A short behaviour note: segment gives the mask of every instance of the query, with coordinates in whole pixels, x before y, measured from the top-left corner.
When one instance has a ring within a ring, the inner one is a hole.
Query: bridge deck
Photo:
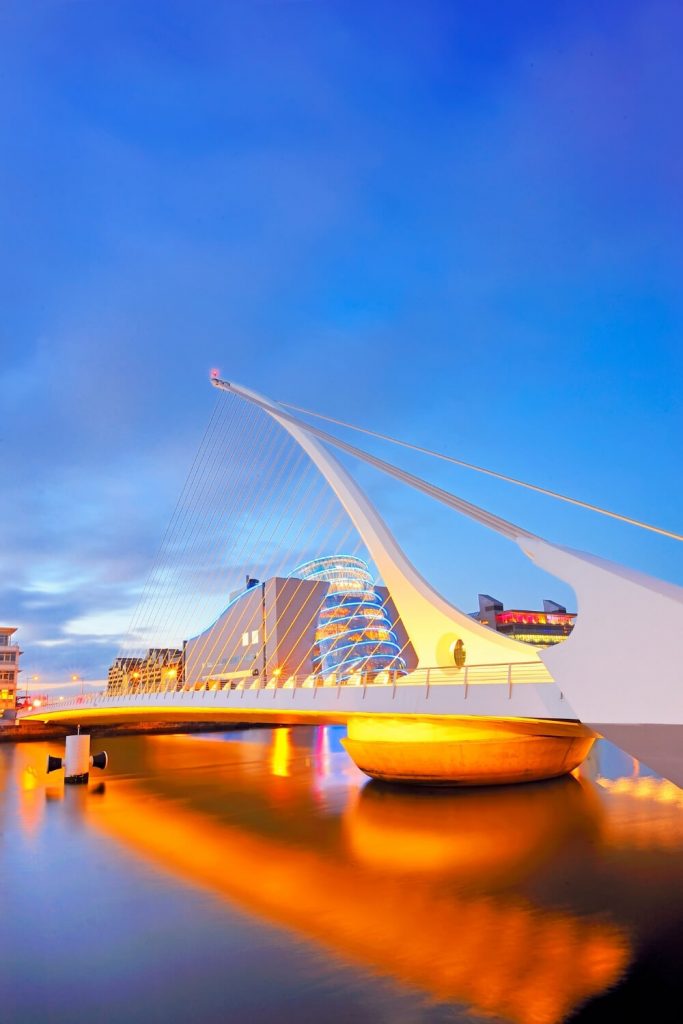
[[[490,682],[470,681],[476,674],[457,673],[452,670],[425,671],[422,678],[414,674],[402,681],[384,684],[349,684],[315,686],[305,681],[288,681],[284,685],[251,683],[232,688],[130,693],[115,695],[102,693],[78,696],[22,711],[19,718],[28,721],[59,721],[76,724],[104,724],[126,721],[239,721],[294,724],[299,722],[344,723],[354,715],[381,715],[419,717],[471,717],[576,720],[576,715],[553,681],[537,681],[544,667],[535,663],[526,674],[517,665],[515,675],[505,666],[495,666],[496,674],[489,673]]]

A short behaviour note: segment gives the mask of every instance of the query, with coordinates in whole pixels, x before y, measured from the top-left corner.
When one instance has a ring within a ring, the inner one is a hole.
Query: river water
[[[44,775],[47,752],[61,754],[61,744],[0,745],[0,1021],[4,1024],[179,1022],[340,1022],[401,1024],[482,1021],[551,1024],[567,1021],[677,1022],[683,1019],[683,793],[605,743],[599,743],[580,776],[534,785],[450,792],[391,789],[367,781],[343,752],[341,727],[298,727],[207,734],[109,738],[93,742],[93,750],[108,749],[111,766],[86,787],[64,787],[61,777]]]

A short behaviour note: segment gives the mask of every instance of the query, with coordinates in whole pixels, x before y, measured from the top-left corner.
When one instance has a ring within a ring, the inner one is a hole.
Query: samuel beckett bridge
[[[585,759],[596,737],[604,736],[675,783],[683,785],[683,694],[680,641],[683,624],[683,589],[589,554],[555,544],[333,435],[300,417],[330,418],[275,402],[213,374],[218,401],[131,624],[129,644],[112,666],[106,691],[23,710],[19,718],[86,726],[143,721],[201,721],[348,724],[347,751],[360,768],[375,778],[434,784],[498,783],[548,778],[570,772]],[[332,447],[379,470],[516,544],[530,560],[574,589],[580,615],[566,641],[542,650],[493,630],[447,601],[415,568],[351,471],[331,452]],[[416,450],[664,535],[680,543],[682,536],[425,449]],[[634,657],[634,624],[647,649],[647,657]],[[247,579],[225,601],[226,579]],[[382,435],[373,435],[409,448],[416,447]]]

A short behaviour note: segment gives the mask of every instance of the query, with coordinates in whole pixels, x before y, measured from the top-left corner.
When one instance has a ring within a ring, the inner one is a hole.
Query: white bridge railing
[[[382,673],[374,677],[358,676],[338,681],[334,677],[308,676],[285,676],[275,673],[266,679],[263,675],[214,679],[191,686],[178,683],[145,684],[134,687],[119,687],[49,702],[40,706],[42,712],[77,706],[103,706],[110,702],[122,705],[128,697],[138,704],[142,696],[164,695],[166,704],[176,696],[181,704],[197,699],[205,701],[222,695],[223,699],[229,701],[232,694],[242,701],[247,693],[258,698],[269,693],[274,697],[280,691],[290,691],[294,701],[298,691],[313,690],[313,697],[321,690],[339,695],[346,690],[382,692],[391,700],[405,687],[424,687],[424,698],[428,699],[431,688],[446,686],[457,687],[466,700],[472,688],[489,685],[507,688],[507,695],[512,698],[513,686],[554,683],[553,677],[541,661],[500,664],[488,664],[421,668],[405,675]],[[35,708],[27,708],[19,717],[38,714]]]

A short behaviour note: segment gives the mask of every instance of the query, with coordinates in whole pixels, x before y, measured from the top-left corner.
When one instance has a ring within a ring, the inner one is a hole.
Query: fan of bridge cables
[[[409,644],[387,591],[376,591],[377,571],[359,535],[332,489],[300,446],[255,400],[245,401],[233,392],[220,390],[205,433],[140,598],[120,657],[140,657],[150,648],[179,650],[184,642],[208,630],[230,602],[249,590],[250,581],[267,581],[275,578],[312,579],[328,583],[338,605],[348,599],[349,606],[326,611],[330,627],[326,642],[336,633],[348,647],[361,640],[366,658],[373,659],[372,639],[387,658],[386,637],[398,652],[388,667],[403,670],[402,654]],[[679,541],[682,535],[459,459],[282,402],[285,418],[296,412],[377,438]],[[516,537],[533,534],[309,424],[306,428],[314,435],[505,535]],[[329,592],[315,608],[308,603],[306,613],[313,622],[320,616]],[[347,599],[342,596],[344,579],[348,585]],[[232,637],[226,642],[238,644],[241,637]],[[362,614],[352,611],[361,601]]]
[[[120,658],[143,658],[149,649],[179,650],[184,642],[209,629],[230,602],[249,589],[249,582],[301,576],[297,569],[325,556],[343,557],[345,564],[364,575],[361,559],[367,566],[366,584],[370,583],[370,603],[378,603],[372,614],[391,629],[397,623],[384,612],[389,597],[375,596],[373,584],[378,583],[377,571],[357,531],[330,486],[302,448],[262,408],[221,392],[169,523],[135,611]],[[308,601],[305,618],[315,621],[325,600],[323,594],[314,606]],[[243,633],[222,640],[223,646],[239,647]],[[226,660],[231,652],[224,650],[221,657]]]

